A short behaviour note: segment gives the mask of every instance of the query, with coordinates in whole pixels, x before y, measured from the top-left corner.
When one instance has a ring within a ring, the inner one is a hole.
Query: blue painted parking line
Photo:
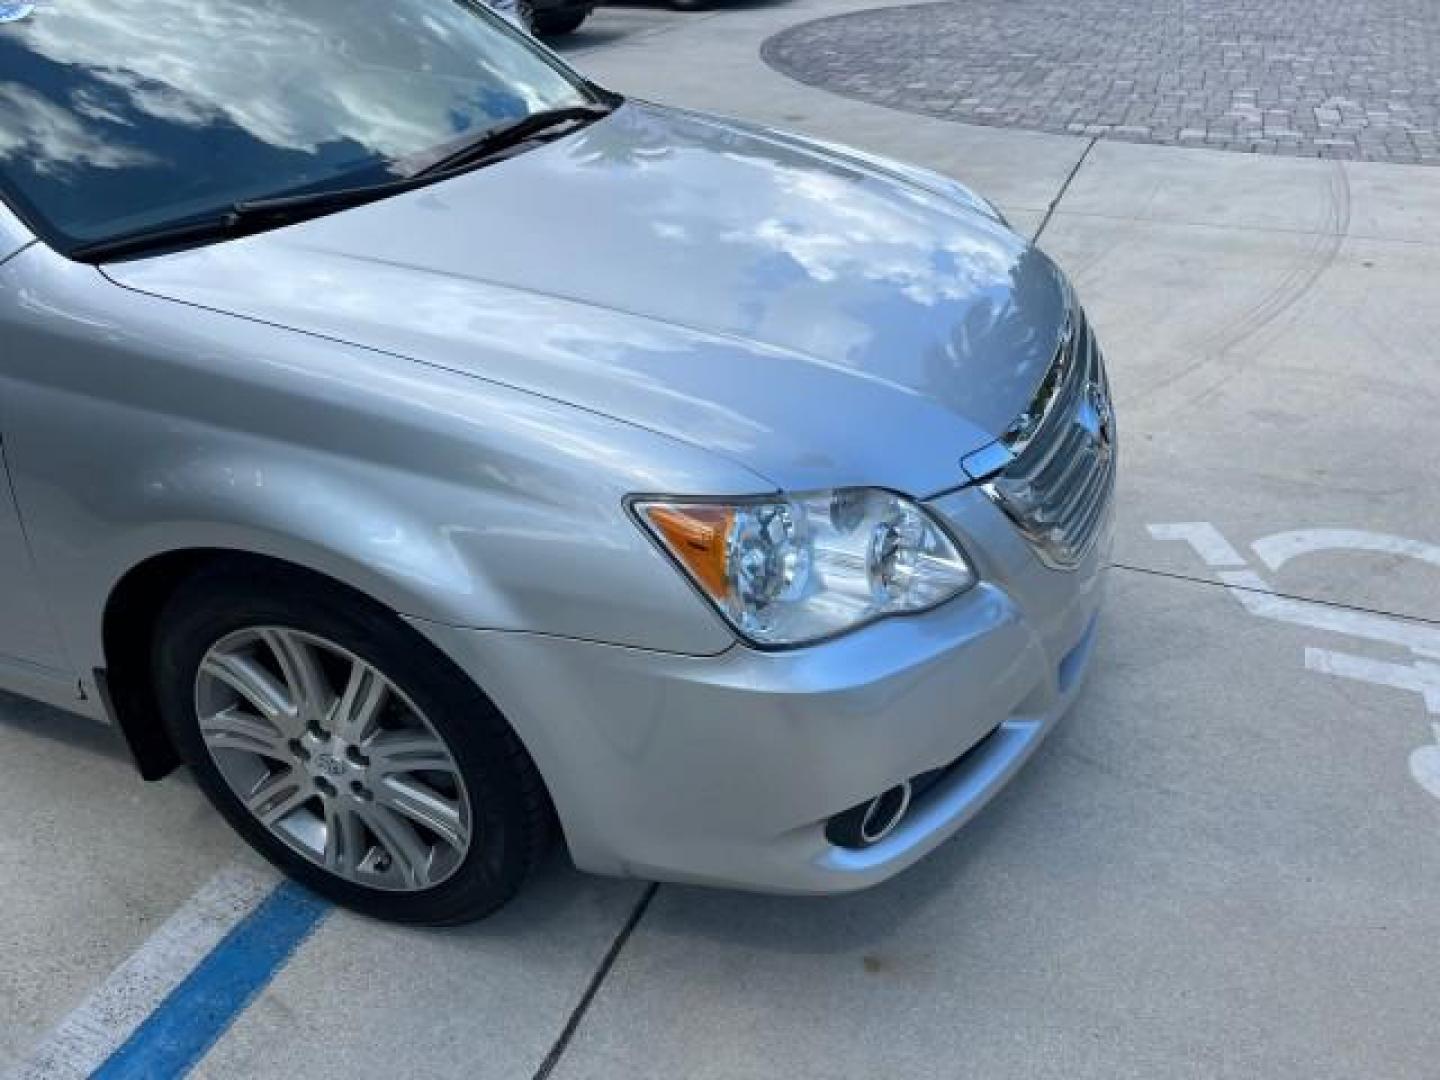
[[[331,905],[288,881],[278,886],[259,906],[234,928],[93,1073],[94,1080],[112,1080],[182,1076],[189,1072],[221,1037],[332,909]]]
[[[7,1080],[88,1080],[223,940],[273,893],[279,880],[274,872],[249,862],[236,862],[221,868],[98,986],[66,1016],[6,1074]]]

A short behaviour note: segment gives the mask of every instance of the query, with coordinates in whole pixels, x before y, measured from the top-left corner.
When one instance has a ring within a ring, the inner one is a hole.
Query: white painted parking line
[[[1304,648],[1304,668],[1317,674],[1363,682],[1419,694],[1429,714],[1440,715],[1440,627],[1417,620],[1279,595],[1265,578],[1247,566],[1235,547],[1208,521],[1148,525],[1148,531],[1155,539],[1184,541],[1213,569],[1217,577],[1250,615],[1408,650],[1408,656],[1399,661],[1311,646]],[[1364,530],[1342,529],[1299,529],[1260,537],[1250,547],[1272,572],[1296,557],[1313,553],[1345,551],[1377,553],[1406,557],[1440,568],[1440,546],[1413,539]],[[1437,744],[1420,746],[1409,756],[1411,777],[1429,794],[1440,799],[1440,725],[1432,725]]]
[[[1412,775],[1418,784],[1436,798],[1440,800],[1440,724],[1433,724],[1432,728],[1435,740],[1434,744],[1426,745],[1416,749],[1410,756],[1409,765]]]
[[[1432,625],[1371,612],[1278,595],[1270,584],[1253,571],[1221,571],[1217,575],[1250,614],[1267,619],[1404,647],[1417,652],[1440,652],[1440,629]]]
[[[1421,659],[1409,664],[1402,664],[1323,649],[1307,647],[1305,651],[1305,667],[1315,672],[1414,692],[1422,696],[1430,712],[1440,714],[1440,664],[1428,659]]]
[[[248,917],[273,891],[278,879],[274,872],[236,864],[219,872],[158,930],[9,1074],[8,1080],[79,1080],[89,1076],[119,1049],[166,998],[235,927]]]
[[[1270,570],[1276,570],[1295,557],[1318,552],[1341,551],[1358,551],[1387,554],[1416,559],[1440,568],[1440,546],[1409,538],[1366,530],[1344,529],[1303,529],[1269,535],[1256,541],[1251,547]]]
[[[1154,538],[1186,541],[1207,564],[1213,567],[1231,566],[1236,567],[1245,565],[1245,560],[1213,524],[1205,521],[1149,525],[1149,531]]]

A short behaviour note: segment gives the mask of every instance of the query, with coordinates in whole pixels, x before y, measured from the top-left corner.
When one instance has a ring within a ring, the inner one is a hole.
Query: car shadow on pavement
[[[0,735],[9,732],[27,738],[38,737],[114,760],[130,762],[130,754],[117,730],[104,724],[26,699],[0,692]]]
[[[636,28],[607,26],[598,28],[587,24],[578,30],[558,38],[543,39],[545,44],[561,55],[601,48],[623,42],[639,33]]]

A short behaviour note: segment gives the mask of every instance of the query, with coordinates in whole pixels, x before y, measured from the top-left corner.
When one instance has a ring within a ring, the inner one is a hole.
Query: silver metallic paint
[[[575,136],[435,187],[248,240],[107,267],[112,279],[138,290],[358,343],[578,404],[723,454],[788,490],[807,490],[844,480],[926,496],[965,481],[958,459],[994,439],[1025,406],[1051,359],[1068,298],[1058,271],[1033,246],[965,204],[799,143],[759,136],[711,119],[633,103]]]
[[[633,525],[623,507],[623,496],[636,489],[752,491],[765,483],[724,460],[581,409],[389,355],[150,297],[111,285],[96,271],[38,246],[0,268],[0,318],[9,344],[0,374],[0,411],[16,492],[25,512],[40,572],[73,658],[83,671],[102,664],[98,621],[109,593],[124,573],[154,555],[195,548],[237,549],[285,559],[345,581],[398,611],[464,626],[532,630],[703,653],[727,649],[733,639]]]
[[[0,398],[0,430],[15,502],[0,490],[0,588],[22,601],[0,609],[0,683],[95,715],[75,694],[85,672],[106,666],[100,624],[109,595],[128,571],[168,552],[220,548],[272,556],[340,579],[406,616],[493,696],[533,754],[552,792],[576,863],[588,869],[811,891],[867,885],[913,862],[975,811],[1032,750],[1076,691],[1058,672],[1092,627],[1099,598],[1099,549],[1072,574],[1047,570],[1002,515],[968,483],[959,460],[993,441],[1030,400],[1064,321],[1067,290],[1054,265],[949,180],[707,118],[633,103],[575,136],[425,190],[250,239],[99,268],[66,261],[0,211]],[[624,497],[640,491],[722,496],[864,484],[932,497],[976,562],[984,584],[953,603],[801,650],[768,655],[743,648],[627,516]],[[866,855],[843,856],[823,842],[822,819],[915,773],[951,760],[1000,723],[1008,749]],[[53,674],[46,693],[16,673],[40,663]],[[27,564],[16,505],[35,557]]]
[[[1038,747],[1079,691],[1102,596],[1110,530],[1076,571],[1060,573],[1044,567],[1004,515],[977,489],[969,487],[930,504],[968,541],[983,579],[980,587],[926,614],[887,620],[815,647],[774,653],[737,648],[717,657],[697,658],[535,635],[466,631],[417,621],[413,624],[477,678],[519,730],[551,786],[572,856],[582,870],[792,892],[842,891],[871,885],[914,863],[972,817]],[[915,818],[874,849],[847,853],[824,840],[825,819],[919,773],[948,764],[1001,724],[1005,725],[999,753],[916,805]]]

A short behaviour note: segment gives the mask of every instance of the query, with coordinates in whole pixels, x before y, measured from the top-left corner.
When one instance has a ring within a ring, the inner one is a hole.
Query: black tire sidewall
[[[550,37],[563,36],[577,31],[589,17],[589,11],[568,11],[559,13],[536,12],[533,26],[539,36]]]
[[[506,722],[474,684],[415,631],[385,611],[298,579],[266,582],[215,574],[193,580],[180,589],[161,617],[154,653],[154,680],[163,720],[201,789],[236,831],[273,864],[316,892],[359,912],[392,921],[437,924],[467,921],[487,914],[510,899],[532,867],[539,839],[531,834],[540,827],[531,788],[538,778],[522,774],[533,767]],[[464,778],[472,814],[472,842],[464,860],[451,876],[431,889],[412,893],[386,892],[346,881],[305,858],[256,820],[224,779],[201,738],[194,699],[196,675],[203,656],[217,641],[238,630],[264,626],[287,627],[334,642],[377,668],[409,697],[447,744]]]

